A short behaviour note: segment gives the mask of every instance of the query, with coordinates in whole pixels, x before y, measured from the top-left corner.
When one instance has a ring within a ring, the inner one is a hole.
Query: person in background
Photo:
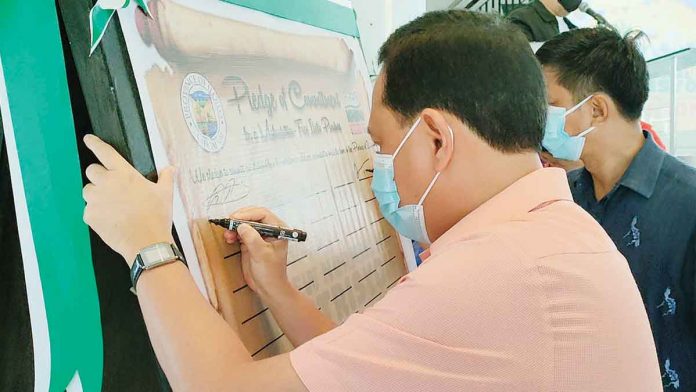
[[[652,126],[652,125],[646,122],[642,121],[640,122],[641,126],[641,130],[648,132],[652,136],[653,140],[658,147],[664,151],[667,151],[666,145],[664,143],[657,132]]]
[[[543,144],[556,158],[571,160],[582,159],[585,168],[569,173],[569,181],[575,201],[600,222],[628,262],[640,290],[650,320],[662,370],[664,390],[696,391],[696,207],[696,170],[663,151],[656,144],[651,133],[641,129],[640,117],[649,92],[647,64],[637,45],[639,34],[633,33],[623,37],[607,28],[573,30],[555,37],[540,48],[537,53],[545,74],[551,109]]]
[[[521,31],[525,34],[529,42],[544,42],[559,34],[560,30],[557,17],[565,17],[579,7],[581,0],[535,0],[528,4],[517,8],[509,13],[507,17],[509,21],[519,27]],[[571,28],[576,28],[573,24]]]

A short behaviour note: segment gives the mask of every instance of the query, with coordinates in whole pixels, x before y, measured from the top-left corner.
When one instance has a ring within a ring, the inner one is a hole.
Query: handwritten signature
[[[206,205],[209,210],[213,206],[223,205],[241,200],[245,198],[249,195],[250,189],[249,185],[241,181],[237,178],[232,178],[217,185],[206,199]]]
[[[371,175],[370,170],[372,170],[369,166],[368,164],[370,161],[369,157],[368,159],[364,160],[360,166],[356,173],[359,180],[360,179],[365,179],[363,178],[368,177]]]

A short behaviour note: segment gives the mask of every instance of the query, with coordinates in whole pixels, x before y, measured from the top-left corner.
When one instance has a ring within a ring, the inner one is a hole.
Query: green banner
[[[284,0],[222,0],[224,2],[252,9],[273,15],[281,18],[290,20],[355,37],[359,37],[357,22],[355,13],[353,9],[340,5],[328,0],[294,0],[290,1]]]
[[[28,298],[33,340],[35,391],[101,391],[103,372],[103,348],[98,295],[91,257],[88,229],[82,220],[84,205],[81,195],[82,185],[75,130],[72,114],[55,3],[38,0],[0,0],[0,71],[0,107],[8,152]]]
[[[259,11],[286,19],[359,38],[359,32],[355,13],[353,9],[340,5],[328,0],[296,0],[290,1],[268,0],[220,0],[228,3]],[[90,56],[99,44],[117,8],[127,8],[132,0],[99,0],[89,12],[90,28]],[[151,15],[145,0],[134,0],[145,13]]]

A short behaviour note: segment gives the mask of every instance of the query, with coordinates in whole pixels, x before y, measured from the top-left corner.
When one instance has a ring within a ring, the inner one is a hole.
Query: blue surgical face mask
[[[431,243],[427,233],[423,207],[423,203],[438,179],[441,173],[436,174],[416,205],[406,205],[399,208],[400,198],[394,178],[394,159],[414,131],[420,123],[420,117],[407,133],[397,148],[393,155],[376,153],[374,159],[374,170],[372,182],[372,189],[378,202],[381,212],[387,221],[402,235],[417,242],[429,244]],[[453,130],[449,128],[453,140]]]
[[[585,136],[597,128],[591,127],[576,136],[570,136],[565,130],[565,125],[566,117],[577,110],[590,100],[593,96],[589,96],[571,109],[567,110],[561,107],[549,106],[546,125],[542,143],[544,147],[556,158],[565,160],[576,161],[580,159],[585,143]]]

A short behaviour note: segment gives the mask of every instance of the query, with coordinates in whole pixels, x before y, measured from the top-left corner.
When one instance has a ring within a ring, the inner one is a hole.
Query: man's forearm
[[[176,262],[143,273],[137,285],[138,297],[153,347],[158,359],[174,390],[194,390],[202,386],[224,385],[232,370],[253,360],[237,335],[215,311],[200,293],[188,271],[182,263]]]
[[[216,391],[233,389],[240,392],[253,391],[307,391],[292,365],[288,353],[269,359],[254,362],[235,332],[210,305],[201,294],[183,263],[175,262],[142,272],[137,284],[138,298],[154,350],[174,391]],[[121,254],[130,267],[138,253],[145,247],[159,242],[172,243],[171,232],[174,169],[170,167],[160,171],[157,184],[149,181],[142,176],[110,146],[94,136],[86,136],[85,143],[102,164],[91,164],[85,172],[90,182],[83,189],[83,197],[87,203],[83,217],[86,223],[112,248]],[[248,228],[259,238],[250,237],[262,245],[267,243],[252,229]],[[278,266],[286,267],[282,259]]]
[[[286,284],[278,285],[260,294],[263,301],[269,308],[281,329],[295,347],[297,347],[306,342],[336,327],[336,325],[333,321],[318,310],[312,300],[303,294],[288,282]]]

